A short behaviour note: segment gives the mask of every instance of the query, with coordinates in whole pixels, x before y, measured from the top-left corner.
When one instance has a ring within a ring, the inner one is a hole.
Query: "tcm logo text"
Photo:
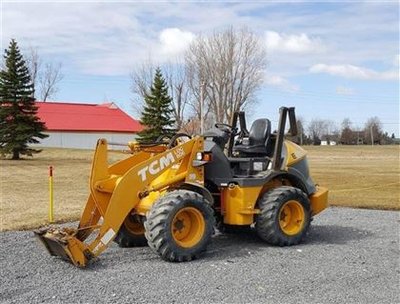
[[[148,180],[147,179],[147,172],[152,175],[154,175],[158,173],[165,168],[169,166],[173,163],[175,162],[175,158],[172,152],[169,152],[169,153],[159,159],[152,162],[147,166],[144,167],[138,171],[138,175],[140,176],[142,181]]]

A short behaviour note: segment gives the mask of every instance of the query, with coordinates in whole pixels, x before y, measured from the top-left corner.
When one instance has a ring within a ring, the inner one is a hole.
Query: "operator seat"
[[[267,119],[256,119],[253,123],[249,132],[248,140],[241,143],[243,144],[235,145],[233,148],[234,151],[244,155],[245,156],[268,156],[269,152],[269,148],[271,133],[271,122]]]

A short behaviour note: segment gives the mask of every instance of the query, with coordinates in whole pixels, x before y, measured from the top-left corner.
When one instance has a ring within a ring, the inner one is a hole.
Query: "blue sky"
[[[36,47],[44,61],[62,62],[64,75],[56,101],[98,103],[108,100],[114,101],[130,114],[134,115],[129,75],[135,66],[150,58],[160,64],[182,57],[187,45],[200,33],[206,34],[230,26],[238,27],[247,26],[259,35],[267,48],[268,64],[263,85],[257,94],[259,102],[250,109],[251,119],[263,116],[276,120],[279,105],[295,105],[297,113],[307,122],[314,118],[331,119],[338,125],[346,117],[350,118],[355,127],[362,127],[369,117],[378,116],[381,120],[385,131],[399,135],[399,5],[397,1],[389,2],[265,2],[256,1],[230,3],[212,2],[169,2],[65,1],[61,2],[1,1],[1,43],[4,50],[11,38],[16,38],[23,52],[30,47]]]

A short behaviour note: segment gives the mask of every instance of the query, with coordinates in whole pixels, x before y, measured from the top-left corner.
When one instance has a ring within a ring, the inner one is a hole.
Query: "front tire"
[[[124,221],[119,230],[114,240],[119,246],[123,248],[130,247],[140,247],[147,246],[147,241],[144,234],[145,230],[143,224],[143,217],[133,214],[129,214]]]
[[[267,192],[259,199],[258,203],[261,213],[257,216],[255,228],[258,236],[269,244],[281,246],[287,246],[299,244],[305,236],[309,228],[311,220],[310,201],[304,192],[297,188],[285,186],[283,186]]]
[[[165,260],[172,262],[178,262],[189,261],[198,257],[205,251],[211,239],[215,222],[212,209],[209,202],[202,196],[195,192],[184,190],[177,190],[168,193],[160,198],[152,207],[147,217],[145,224],[145,233],[149,246]]]

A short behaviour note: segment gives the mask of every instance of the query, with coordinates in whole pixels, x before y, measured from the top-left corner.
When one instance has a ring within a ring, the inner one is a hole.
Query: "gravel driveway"
[[[305,243],[297,246],[282,248],[268,246],[251,234],[227,235],[216,235],[206,255],[200,260],[180,264],[164,262],[147,247],[122,249],[113,245],[86,269],[79,269],[61,260],[49,256],[30,231],[1,233],[0,262],[1,276],[0,303],[170,303],[245,303],[399,303],[399,212],[365,210],[342,208],[331,208],[313,220],[311,232]]]

